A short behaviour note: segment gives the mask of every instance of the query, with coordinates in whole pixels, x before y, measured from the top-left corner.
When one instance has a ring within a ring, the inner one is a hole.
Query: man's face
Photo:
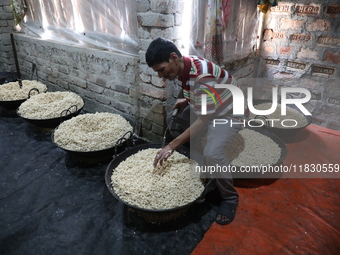
[[[170,80],[174,80],[177,76],[179,71],[178,67],[175,63],[175,61],[170,58],[169,61],[170,62],[163,62],[159,64],[155,64],[155,65],[151,67],[155,72],[157,72],[159,77],[162,78]]]

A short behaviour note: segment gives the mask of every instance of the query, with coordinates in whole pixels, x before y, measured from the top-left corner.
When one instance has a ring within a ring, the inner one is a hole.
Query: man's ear
[[[171,52],[173,53],[170,53],[170,59],[174,61],[178,60],[178,56],[175,52]]]

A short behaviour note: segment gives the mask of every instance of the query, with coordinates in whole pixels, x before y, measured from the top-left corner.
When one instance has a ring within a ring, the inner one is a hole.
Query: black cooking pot
[[[77,151],[69,150],[59,146],[55,141],[54,138],[54,132],[57,130],[58,126],[52,133],[51,137],[54,144],[65,151],[66,152],[75,157],[79,159],[106,159],[107,157],[111,157],[114,155],[116,155],[125,150],[126,147],[130,142],[133,143],[133,133],[130,131],[126,132],[120,139],[118,139],[115,145],[109,148],[100,150],[86,151]]]
[[[281,138],[285,138],[285,137],[294,135],[297,131],[303,129],[312,123],[312,118],[310,115],[306,115],[302,113],[300,109],[294,105],[287,105],[287,107],[289,107],[298,111],[306,118],[307,122],[307,124],[301,127],[283,128],[285,127],[271,127],[269,122],[268,124],[267,119],[269,119],[265,116],[260,116],[262,115],[255,116],[255,119],[259,119],[263,121],[264,123],[265,124],[261,127],[268,129],[267,130]],[[256,109],[256,105],[264,103],[272,103],[272,100],[253,100],[253,104]],[[253,121],[252,120],[248,123],[252,126],[260,126],[259,122]]]
[[[45,119],[32,119],[26,118],[22,116],[18,113],[18,110],[16,111],[18,116],[19,116],[26,121],[36,126],[43,128],[53,129],[55,128],[62,122],[76,116],[80,113],[83,108],[84,107],[82,107],[78,109],[76,105],[74,105],[64,110],[60,113],[60,117]]]
[[[38,91],[36,92],[40,93],[38,89],[36,88],[32,88],[28,93],[28,97],[24,99],[15,100],[7,101],[0,101],[0,106],[9,110],[14,110],[16,109],[24,102],[29,98],[31,97],[31,93],[34,91]],[[42,92],[43,93],[47,91]]]
[[[146,220],[153,223],[163,223],[168,222],[175,219],[179,217],[189,210],[190,207],[197,203],[201,203],[205,201],[205,197],[208,192],[214,189],[214,180],[210,179],[206,181],[204,190],[198,198],[192,202],[182,206],[170,209],[166,209],[158,210],[141,208],[133,205],[131,205],[120,199],[113,189],[111,182],[111,177],[114,170],[120,163],[129,157],[141,150],[152,148],[162,148],[161,144],[155,143],[150,143],[146,144],[140,145],[128,149],[118,155],[111,161],[106,170],[105,177],[106,186],[112,195],[119,201],[135,212]],[[185,155],[185,156],[189,156],[189,152],[187,148],[181,147],[177,151]]]

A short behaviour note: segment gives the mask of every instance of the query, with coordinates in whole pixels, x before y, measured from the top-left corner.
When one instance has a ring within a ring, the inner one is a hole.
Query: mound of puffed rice
[[[22,80],[22,87],[21,89],[18,82],[12,82],[6,83],[0,86],[0,101],[12,101],[26,99],[29,97],[29,91],[34,88],[38,89],[40,94],[47,91],[47,86],[44,84],[38,81],[32,80]],[[37,91],[32,91],[30,95],[31,96],[37,95]]]
[[[120,138],[122,138],[127,131],[133,131],[133,128],[127,120],[120,115],[106,112],[95,113],[90,113],[79,115],[63,122],[62,122],[54,132],[54,142],[59,146],[67,150],[74,151],[85,152],[102,150],[112,148]]]
[[[226,150],[225,154],[231,162],[230,164],[236,166],[251,166],[270,165],[277,164],[281,156],[281,149],[277,143],[269,137],[258,132],[248,129],[243,129],[236,135],[231,143]]]
[[[153,162],[157,152],[160,149],[145,149],[129,157],[118,165],[111,176],[111,182],[114,190],[120,199],[129,204],[140,208],[157,210],[170,209],[185,205],[196,200],[200,196],[204,189],[204,185],[200,178],[192,178],[190,175],[190,167],[195,164],[187,157],[175,151],[162,166],[153,167]]]
[[[71,92],[62,92],[59,91],[55,92],[48,92],[34,96],[22,103],[18,109],[18,113],[21,117],[29,119],[48,119],[61,117],[61,113],[63,112],[63,116],[80,109],[84,106],[84,101],[80,96],[75,93]],[[69,109],[70,112],[62,111]]]

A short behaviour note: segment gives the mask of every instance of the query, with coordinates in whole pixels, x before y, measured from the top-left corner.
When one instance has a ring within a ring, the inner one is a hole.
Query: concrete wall
[[[312,100],[305,105],[308,110],[312,113],[313,119],[313,123],[319,125],[340,131],[340,85],[339,81],[340,73],[340,2],[331,0],[325,1],[318,0],[310,1],[292,1],[279,1],[279,6],[271,8],[266,14],[264,22],[260,56],[258,63],[257,74],[258,80],[256,84],[257,98],[271,98],[271,91],[273,86],[284,87],[300,87],[307,88],[312,94]],[[304,97],[304,95],[292,94],[293,97]]]

